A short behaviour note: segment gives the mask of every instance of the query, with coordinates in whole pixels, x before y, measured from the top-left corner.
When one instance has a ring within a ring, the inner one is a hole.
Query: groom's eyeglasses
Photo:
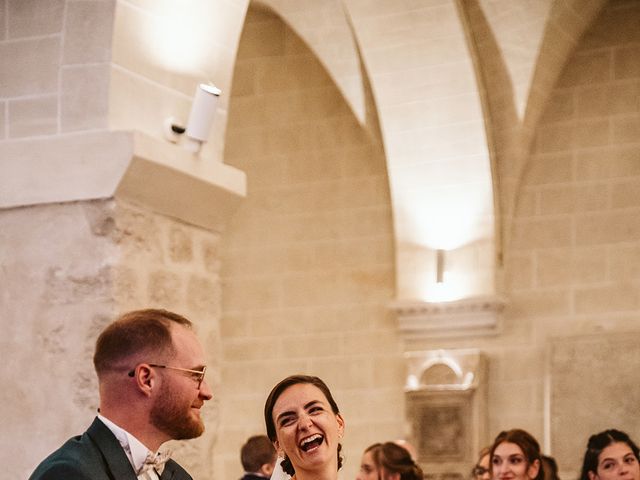
[[[174,370],[187,373],[197,382],[197,386],[199,390],[200,389],[205,376],[207,366],[205,366],[200,370],[187,369],[178,367],[174,367],[165,365],[153,364],[147,364],[151,367],[156,368],[162,368]],[[128,372],[128,376],[133,377],[135,374],[135,369]]]

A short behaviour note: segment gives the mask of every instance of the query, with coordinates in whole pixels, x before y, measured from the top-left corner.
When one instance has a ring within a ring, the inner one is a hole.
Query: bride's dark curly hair
[[[277,400],[286,389],[297,384],[311,384],[318,388],[325,396],[334,414],[340,414],[339,409],[328,387],[319,377],[303,375],[292,375],[279,382],[271,391],[265,403],[264,414],[267,433],[269,439],[273,442],[277,441],[277,436],[275,424],[273,418],[273,409]],[[289,458],[285,456],[281,463],[284,472],[291,476],[295,475],[295,470]],[[337,452],[337,464],[338,470],[342,467],[343,459],[340,453],[342,449],[342,445],[338,443]]]

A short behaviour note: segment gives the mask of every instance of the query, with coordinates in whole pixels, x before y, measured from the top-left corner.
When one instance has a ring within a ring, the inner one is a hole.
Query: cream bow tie
[[[158,476],[162,475],[165,467],[165,463],[170,459],[171,453],[170,451],[160,452],[156,453],[149,451],[146,458],[144,463],[137,474],[140,475],[144,474],[147,471],[152,468],[157,472]]]

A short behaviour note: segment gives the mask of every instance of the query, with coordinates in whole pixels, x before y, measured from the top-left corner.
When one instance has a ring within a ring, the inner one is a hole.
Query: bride
[[[293,375],[284,379],[273,388],[266,401],[264,413],[267,433],[278,452],[279,457],[283,457],[281,464],[283,471],[297,480],[336,480],[338,471],[342,464],[340,440],[344,431],[344,421],[327,385],[318,377],[302,375]]]

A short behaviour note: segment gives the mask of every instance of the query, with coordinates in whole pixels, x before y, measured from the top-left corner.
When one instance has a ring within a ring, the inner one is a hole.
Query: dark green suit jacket
[[[46,458],[30,476],[30,480],[136,480],[137,476],[123,449],[114,435],[97,417],[84,434],[71,438],[61,447]],[[178,464],[170,459],[166,464],[160,480],[192,480],[191,476]]]

